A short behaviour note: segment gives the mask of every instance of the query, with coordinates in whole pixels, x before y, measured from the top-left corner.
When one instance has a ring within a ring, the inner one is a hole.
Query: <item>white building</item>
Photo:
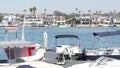
[[[4,15],[4,16],[1,22],[1,26],[17,26],[18,24],[17,19],[18,21],[19,17],[17,17],[14,15]]]

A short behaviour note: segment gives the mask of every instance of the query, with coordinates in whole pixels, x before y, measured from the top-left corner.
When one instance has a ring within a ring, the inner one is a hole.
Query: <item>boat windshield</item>
[[[5,54],[5,50],[2,48],[0,48],[0,63],[7,63],[8,58],[6,52]]]
[[[105,57],[101,57],[99,58],[90,65],[106,65],[108,61],[109,62],[113,61],[113,59],[111,58]]]

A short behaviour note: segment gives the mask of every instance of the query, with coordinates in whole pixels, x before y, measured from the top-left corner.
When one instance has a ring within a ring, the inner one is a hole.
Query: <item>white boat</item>
[[[57,59],[57,64],[65,64],[65,60],[71,59],[74,60],[80,59],[79,58],[82,53],[82,51],[79,45],[74,44],[70,44],[66,45],[63,43],[61,43],[61,45],[57,43],[58,42],[57,39],[60,38],[64,38],[62,39],[67,38],[74,38],[78,40],[79,40],[79,37],[75,35],[56,35],[55,37],[56,39],[56,52],[58,60]],[[70,41],[70,43],[71,43],[71,42]],[[73,57],[74,57],[74,58],[73,59]]]
[[[8,64],[4,65],[0,65],[0,68],[50,68],[48,67],[55,68],[64,68],[64,67],[54,64],[44,62],[38,61],[34,61],[36,62],[26,62],[13,64],[7,65]]]
[[[6,41],[0,41],[0,47],[2,50],[0,54],[5,54],[3,55],[7,57],[5,59],[3,56],[3,60],[1,57],[0,62],[11,62],[9,63],[13,62],[17,62],[17,60],[24,62],[31,61],[38,61],[45,58],[45,51],[46,53],[45,49],[44,49],[38,44],[32,45],[30,41],[25,41],[24,37],[22,35],[22,40],[17,40],[17,33],[16,34],[16,40],[14,41],[8,41],[6,37]],[[17,27],[5,27],[6,31],[5,30],[6,36],[7,38],[7,32],[17,32],[18,27],[17,29]],[[24,35],[23,32],[22,34]]]
[[[31,45],[31,42],[27,41],[0,41],[0,48],[4,48],[1,50],[3,50],[1,54],[5,54],[3,55],[8,58],[4,59],[1,58],[0,62],[1,61],[2,63],[3,59],[5,61],[6,59],[7,63],[10,59],[11,61],[14,60],[16,61],[17,60],[25,61],[23,62],[30,61],[38,61],[44,58],[45,58],[45,49],[41,48],[40,45]]]
[[[120,59],[120,48],[118,47],[114,47],[110,48],[105,48],[93,49],[89,50],[91,49],[86,49],[85,51],[85,55],[83,56],[84,60],[95,60],[100,57],[103,56],[109,57],[117,59]]]
[[[83,59],[84,58],[86,60],[95,60],[101,56],[112,57],[110,58],[120,59],[120,47],[106,47],[108,48],[104,48],[100,49],[102,48],[97,49],[93,49],[91,50],[85,49],[83,53],[84,53]],[[112,31],[106,32],[99,32],[93,33],[94,36],[103,37],[109,36],[120,35],[120,30],[116,31]]]
[[[74,65],[70,67],[67,68],[78,68],[82,67],[87,68],[120,68],[120,60],[115,59],[106,57],[101,57],[99,58],[93,62],[94,61],[82,63]]]
[[[56,22],[57,23],[57,27],[68,27],[68,25],[67,25],[65,20],[61,20]]]

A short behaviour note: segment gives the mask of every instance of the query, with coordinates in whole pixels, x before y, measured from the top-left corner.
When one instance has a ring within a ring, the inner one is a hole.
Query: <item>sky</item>
[[[36,12],[37,14],[42,13],[44,13],[44,9],[47,9],[47,13],[49,14],[54,13],[52,12],[56,10],[59,11],[64,12],[69,14],[70,13],[76,12],[75,9],[76,8],[78,8],[78,11],[81,11],[81,13],[87,13],[89,9],[90,10],[92,11],[90,12],[101,11],[105,13],[106,12],[114,11],[112,10],[120,11],[120,0],[1,0],[0,5],[0,13],[14,13],[16,14],[23,13],[23,10],[26,9],[28,14],[29,12],[30,14],[29,9],[29,8],[34,7],[38,8],[37,9]]]

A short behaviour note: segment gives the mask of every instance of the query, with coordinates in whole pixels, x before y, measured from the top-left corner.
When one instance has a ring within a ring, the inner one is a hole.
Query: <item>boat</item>
[[[63,67],[62,66],[50,63],[48,63],[40,61],[35,61],[33,62],[27,62],[17,63],[6,65],[8,64],[4,65],[6,64],[2,65],[0,65],[0,68],[50,68],[48,67],[55,68],[65,68]]]
[[[1,54],[2,54],[6,57],[8,58],[4,58],[2,59],[1,57],[0,62],[4,61],[8,62],[11,61],[9,62],[13,61],[16,62],[18,60],[25,62],[30,61],[37,61],[42,59],[43,57],[44,59],[45,51],[45,50],[41,48],[40,49],[40,45],[31,45],[31,42],[29,41],[0,41],[0,48],[2,48],[2,50]]]
[[[74,65],[73,65],[70,67],[67,68],[77,68],[81,67],[88,68],[119,68],[120,66],[120,60],[115,59],[107,57],[102,57],[104,56],[101,57],[94,61],[82,63]]]
[[[120,47],[107,47],[105,48],[91,49],[84,49],[83,54],[84,61],[85,60],[95,60],[100,57],[103,56],[109,57],[117,59],[120,59]],[[93,35],[101,38],[102,37],[111,36],[120,35],[120,30],[118,30],[116,31],[101,32],[94,32]],[[100,42],[100,39],[99,40]]]
[[[72,42],[72,45],[70,41],[70,44],[68,44],[60,43],[59,45],[58,40],[58,39],[62,38],[63,40],[66,38],[73,38],[78,40],[79,42],[79,37],[75,35],[65,34],[67,35],[57,35],[55,36],[56,42],[56,49],[55,49],[57,56],[57,64],[65,64],[65,60],[75,60],[79,59],[80,55],[81,57],[82,51],[80,47],[80,45],[78,45],[75,43],[73,44]],[[66,41],[64,41],[64,42],[65,42]]]
[[[57,23],[57,27],[68,27],[68,25],[67,25],[65,20],[61,20],[56,22]]]
[[[40,47],[42,46],[38,44],[32,45],[30,41],[25,41],[24,37],[22,35],[22,40],[18,40],[17,37],[18,36],[17,33],[18,27],[5,27],[5,33],[7,38],[8,35],[6,34],[9,32],[16,32],[16,40],[12,40],[12,42],[10,39],[10,41],[6,38],[6,40],[4,41],[0,41],[0,49],[1,47],[0,51],[1,49],[0,54],[0,58],[1,56],[0,60],[0,64],[3,65],[1,63],[9,63],[9,64],[17,62],[26,62],[30,61],[28,62],[43,60],[45,57],[45,52],[46,52],[44,48]],[[23,35],[25,34],[23,33],[22,33]]]

